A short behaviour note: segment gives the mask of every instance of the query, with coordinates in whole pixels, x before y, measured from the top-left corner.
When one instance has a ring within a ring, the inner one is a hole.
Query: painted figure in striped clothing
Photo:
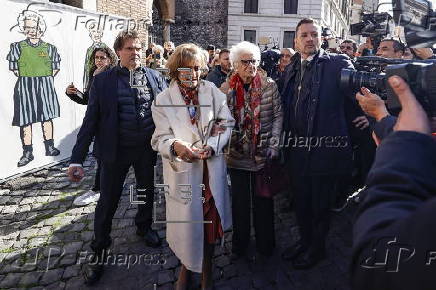
[[[60,116],[60,109],[57,96],[54,85],[54,77],[59,71],[60,63],[61,59],[57,51],[56,47],[41,40],[46,30],[46,24],[42,15],[30,10],[25,10],[18,16],[18,25],[20,32],[26,36],[26,39],[18,42],[12,43],[7,58],[9,62],[9,69],[18,77],[14,91],[14,113],[12,125],[20,127],[20,135],[23,147],[23,153],[17,165],[18,167],[25,166],[34,159],[32,143],[32,124],[41,122],[44,140],[46,152],[46,156],[56,156],[60,154],[60,151],[54,147],[53,132],[53,124],[52,120]]]

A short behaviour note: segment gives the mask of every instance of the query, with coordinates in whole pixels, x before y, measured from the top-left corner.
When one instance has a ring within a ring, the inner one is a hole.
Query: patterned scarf
[[[189,105],[199,105],[198,96],[198,87],[193,88],[189,88],[185,87],[178,82],[179,89],[184,100],[186,105],[189,106],[188,109],[191,121],[191,124],[195,124],[198,121],[200,112],[199,107],[194,107]]]
[[[231,75],[229,82],[230,91],[229,92],[231,100],[229,100],[233,108],[233,115],[236,121],[235,126],[237,137],[237,141],[235,145],[235,149],[242,153],[244,143],[248,145],[250,157],[254,158],[258,142],[260,127],[260,107],[262,90],[261,87],[261,76],[258,72],[251,82],[246,99],[243,80],[241,78],[238,74]]]

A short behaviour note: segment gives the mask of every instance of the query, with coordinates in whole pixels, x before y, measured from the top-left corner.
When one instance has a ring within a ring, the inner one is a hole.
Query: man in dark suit
[[[353,68],[349,58],[344,55],[330,54],[321,49],[320,28],[312,19],[303,19],[298,24],[296,30],[295,48],[298,52],[293,57],[291,63],[287,68],[281,82],[281,92],[283,100],[284,115],[285,145],[284,151],[288,166],[288,171],[291,178],[296,215],[300,233],[300,240],[293,246],[285,250],[282,257],[293,262],[295,268],[302,269],[311,267],[325,256],[325,240],[328,232],[329,222],[329,210],[334,199],[336,189],[343,176],[349,174],[352,168],[352,152],[347,123],[345,109],[353,100],[339,90],[338,82],[341,70],[345,68]]]
[[[143,196],[137,199],[146,203],[139,204],[135,222],[137,229],[137,234],[144,237],[148,246],[155,247],[160,246],[160,240],[156,232],[151,229],[154,188],[153,172],[156,161],[156,153],[152,150],[150,142],[155,128],[150,109],[153,99],[168,86],[159,73],[141,66],[142,47],[136,31],[122,31],[117,37],[114,44],[114,49],[120,59],[119,65],[96,76],[90,91],[90,96],[87,110],[72,153],[68,175],[72,181],[80,181],[84,175],[82,164],[87,155],[89,147],[94,136],[98,157],[101,162],[101,195],[95,210],[94,233],[94,239],[91,246],[96,255],[96,259],[102,262],[111,243],[110,234],[112,222],[122,191],[124,181],[130,167],[133,166],[137,182],[136,187],[142,190],[137,194]],[[104,269],[101,262],[94,265],[86,265],[83,272],[86,284],[91,284],[99,280]],[[132,87],[131,82],[136,74],[145,74],[146,85],[142,87]]]

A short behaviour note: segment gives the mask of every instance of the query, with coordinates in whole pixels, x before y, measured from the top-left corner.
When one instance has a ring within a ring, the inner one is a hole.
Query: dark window
[[[284,32],[283,43],[283,47],[286,48],[294,48],[294,42],[295,32],[293,31],[286,31]]]
[[[256,44],[256,31],[254,30],[244,30],[244,41],[246,41]]]
[[[298,0],[284,0],[284,14],[297,14],[298,2]]]
[[[258,0],[245,0],[244,3],[244,13],[258,13]]]

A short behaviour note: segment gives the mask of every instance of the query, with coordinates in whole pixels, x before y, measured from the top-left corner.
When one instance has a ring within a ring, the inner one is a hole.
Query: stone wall
[[[171,40],[177,45],[187,42],[193,42],[205,48],[207,45],[212,44],[219,48],[227,47],[227,22],[228,0],[199,0],[195,1],[189,0],[176,0],[176,12],[175,23],[171,25]],[[159,17],[157,10],[153,8],[153,26],[149,30],[156,42],[162,45],[162,36],[163,26]]]

